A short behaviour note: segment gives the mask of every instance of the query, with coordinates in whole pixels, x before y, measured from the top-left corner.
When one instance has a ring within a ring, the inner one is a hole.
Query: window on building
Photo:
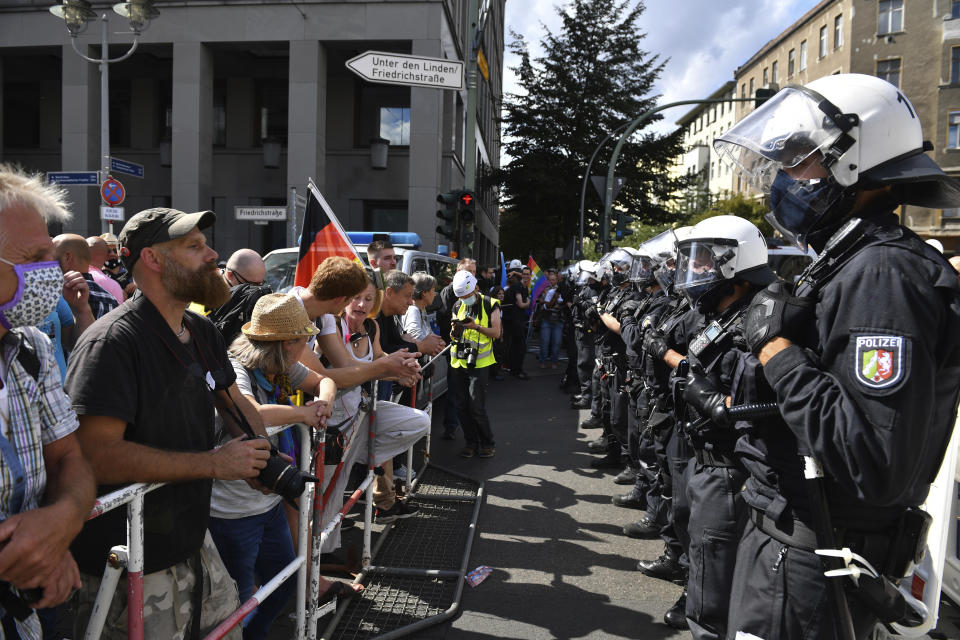
[[[212,114],[213,126],[213,146],[222,147],[226,145],[226,82],[215,82],[213,93],[213,110]]]
[[[827,28],[827,26],[820,27],[820,49],[816,54],[822,58],[827,56],[827,52]]]
[[[807,41],[805,40],[800,43],[800,51],[799,70],[804,71],[807,67]]]
[[[960,149],[960,111],[950,111],[948,115],[948,132],[947,149]]]
[[[258,81],[256,90],[258,102],[257,112],[260,116],[259,140],[270,138],[285,144],[287,137],[289,90],[287,79],[264,79]]]
[[[408,202],[403,202],[364,201],[364,230],[391,232],[408,231]]]
[[[763,83],[761,84],[765,85],[769,84],[769,68],[764,67],[763,72]]]
[[[796,53],[795,49],[790,49],[788,53],[788,78],[792,77],[795,73],[796,61]]]
[[[877,31],[878,35],[883,35],[902,31],[903,23],[903,0],[879,0],[878,11],[878,27]]]
[[[779,79],[778,70],[778,61],[774,61],[771,65],[771,80],[773,84],[778,83],[778,77]]]
[[[40,137],[40,106],[43,99],[43,89],[40,82],[4,82],[3,87],[2,103],[3,133],[3,143],[6,148],[34,148],[39,145]]]
[[[876,75],[899,88],[901,65],[901,60],[899,59],[882,60],[877,62],[876,70]]]
[[[129,79],[119,78],[111,81],[109,91],[110,125],[110,142],[112,147],[131,147],[131,83]]]
[[[951,5],[951,18],[954,19],[960,18],[960,0],[952,0]]]
[[[752,77],[749,81],[749,97],[753,97],[755,94],[755,89],[754,80]],[[765,71],[765,76],[766,74],[766,69]]]
[[[950,80],[951,84],[956,84],[960,83],[960,46],[955,46],[951,48],[951,69]]]
[[[380,107],[380,136],[389,141],[391,146],[409,146],[410,142],[410,107]]]
[[[838,49],[842,46],[843,42],[843,18],[842,14],[836,16],[834,20],[834,49]]]
[[[741,86],[741,96],[740,94],[741,99],[745,99],[746,97],[746,83],[742,83]]]

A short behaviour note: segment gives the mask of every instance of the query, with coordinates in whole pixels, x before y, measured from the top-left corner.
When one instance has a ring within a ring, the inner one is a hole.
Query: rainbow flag
[[[529,256],[527,264],[531,271],[531,281],[532,285],[531,294],[531,301],[534,303],[546,288],[548,284],[548,280],[542,272],[532,256]],[[532,311],[535,306],[531,304],[527,311]]]

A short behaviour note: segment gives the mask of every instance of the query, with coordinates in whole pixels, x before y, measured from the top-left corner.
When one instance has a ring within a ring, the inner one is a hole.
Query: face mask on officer
[[[769,196],[772,211],[765,218],[786,237],[802,248],[809,242],[811,233],[824,223],[835,218],[837,213],[846,213],[852,205],[852,199],[844,199],[844,192],[849,191],[830,178],[818,178],[803,180],[792,179],[785,170],[780,169],[771,186]]]

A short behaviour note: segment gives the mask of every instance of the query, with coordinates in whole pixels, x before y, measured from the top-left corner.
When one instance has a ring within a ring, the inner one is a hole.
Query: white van
[[[438,292],[452,281],[458,260],[444,255],[420,251],[420,239],[415,233],[391,233],[389,238],[394,247],[397,258],[397,268],[408,274],[423,270],[436,278]],[[276,293],[286,292],[293,287],[299,249],[295,247],[275,250],[263,257],[266,267],[266,281]],[[435,368],[432,375],[431,388],[434,397],[438,397],[447,391],[447,375],[448,361],[444,358],[440,358],[431,366]],[[370,232],[349,232],[348,234],[362,259],[366,262],[366,246],[372,240]],[[435,308],[428,310],[430,320],[436,330]],[[426,403],[426,398],[418,397],[418,406],[422,407]],[[434,304],[440,303],[438,295]],[[419,388],[417,393],[422,396]]]

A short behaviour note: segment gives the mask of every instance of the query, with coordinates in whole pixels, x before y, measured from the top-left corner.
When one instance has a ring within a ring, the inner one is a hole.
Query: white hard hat
[[[508,269],[522,269],[523,265],[519,259],[512,259],[508,265]]]
[[[477,281],[475,276],[468,271],[464,270],[456,272],[452,284],[455,295],[459,297],[473,293],[476,289]]]

